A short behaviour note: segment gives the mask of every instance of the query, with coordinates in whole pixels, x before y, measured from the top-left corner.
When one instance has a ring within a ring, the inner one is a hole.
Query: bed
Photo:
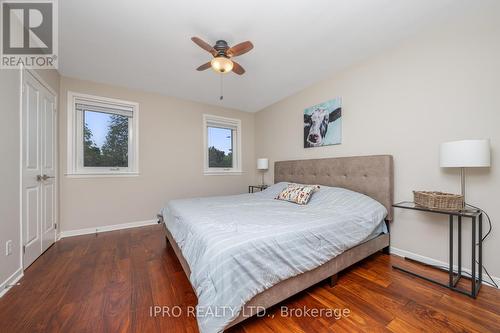
[[[263,192],[235,196],[173,200],[160,214],[164,222],[166,237],[177,256],[198,297],[198,325],[202,333],[218,332],[233,326],[250,317],[321,281],[330,278],[333,282],[338,272],[380,250],[388,251],[390,242],[389,223],[392,219],[393,185],[393,160],[391,155],[379,155],[275,162],[274,176],[275,184]],[[312,198],[308,205],[302,206],[272,199],[288,183],[318,184],[323,186]]]

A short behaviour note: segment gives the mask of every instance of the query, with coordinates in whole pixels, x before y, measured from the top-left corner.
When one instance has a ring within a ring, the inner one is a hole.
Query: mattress
[[[189,279],[198,298],[197,319],[200,332],[205,333],[221,332],[239,313],[243,305],[259,293],[286,279],[316,268],[344,251],[385,231],[383,221],[387,213],[383,205],[365,195],[345,189],[332,187],[321,187],[306,206],[273,199],[288,184],[278,183],[259,193],[228,196],[173,200],[161,212],[167,227],[175,240],[188,264],[191,272]]]

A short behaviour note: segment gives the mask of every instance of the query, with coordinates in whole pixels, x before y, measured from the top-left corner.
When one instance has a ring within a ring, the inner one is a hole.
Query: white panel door
[[[56,186],[56,121],[55,104],[54,97],[46,90],[41,93],[41,118],[42,126],[41,130],[42,158],[42,179],[41,183],[42,203],[41,229],[42,245],[42,252],[49,248],[55,241],[56,233],[56,193],[57,195]]]
[[[23,74],[22,105],[22,129],[23,133],[22,162],[22,215],[23,265],[25,269],[37,258],[55,241],[56,206],[57,196],[55,177],[56,163],[56,126],[55,97],[26,70]]]
[[[28,267],[41,253],[41,240],[40,229],[41,207],[41,189],[40,182],[38,178],[41,174],[42,170],[41,164],[40,121],[40,88],[38,83],[26,74],[23,79],[22,111],[23,127],[23,159],[22,214],[22,225],[24,252],[24,268]]]

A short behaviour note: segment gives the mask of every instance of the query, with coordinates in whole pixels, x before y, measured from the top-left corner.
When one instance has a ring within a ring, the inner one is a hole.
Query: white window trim
[[[66,176],[76,178],[105,177],[118,177],[139,176],[139,104],[134,102],[73,92],[69,90],[68,94],[67,107],[67,171]],[[129,168],[112,168],[106,167],[84,168],[79,166],[79,161],[81,150],[78,146],[78,142],[82,135],[82,129],[76,124],[80,122],[76,109],[76,104],[77,100],[82,100],[91,102],[117,104],[115,105],[131,108],[133,113],[132,122],[132,126],[129,126]]]
[[[242,135],[241,124],[241,119],[236,119],[223,117],[206,114],[203,114],[203,152],[204,170],[203,168],[204,175],[242,175],[242,158],[241,139]],[[233,145],[236,149],[235,152],[233,148],[233,168],[210,168],[208,164],[208,135],[207,128],[209,122],[218,124],[222,127],[227,126],[236,127],[236,133],[233,134]]]

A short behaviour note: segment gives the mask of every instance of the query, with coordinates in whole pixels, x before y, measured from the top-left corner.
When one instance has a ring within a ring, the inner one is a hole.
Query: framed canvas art
[[[308,148],[315,147],[340,144],[342,137],[342,115],[341,98],[339,97],[328,101],[305,109],[304,112],[304,148]]]

